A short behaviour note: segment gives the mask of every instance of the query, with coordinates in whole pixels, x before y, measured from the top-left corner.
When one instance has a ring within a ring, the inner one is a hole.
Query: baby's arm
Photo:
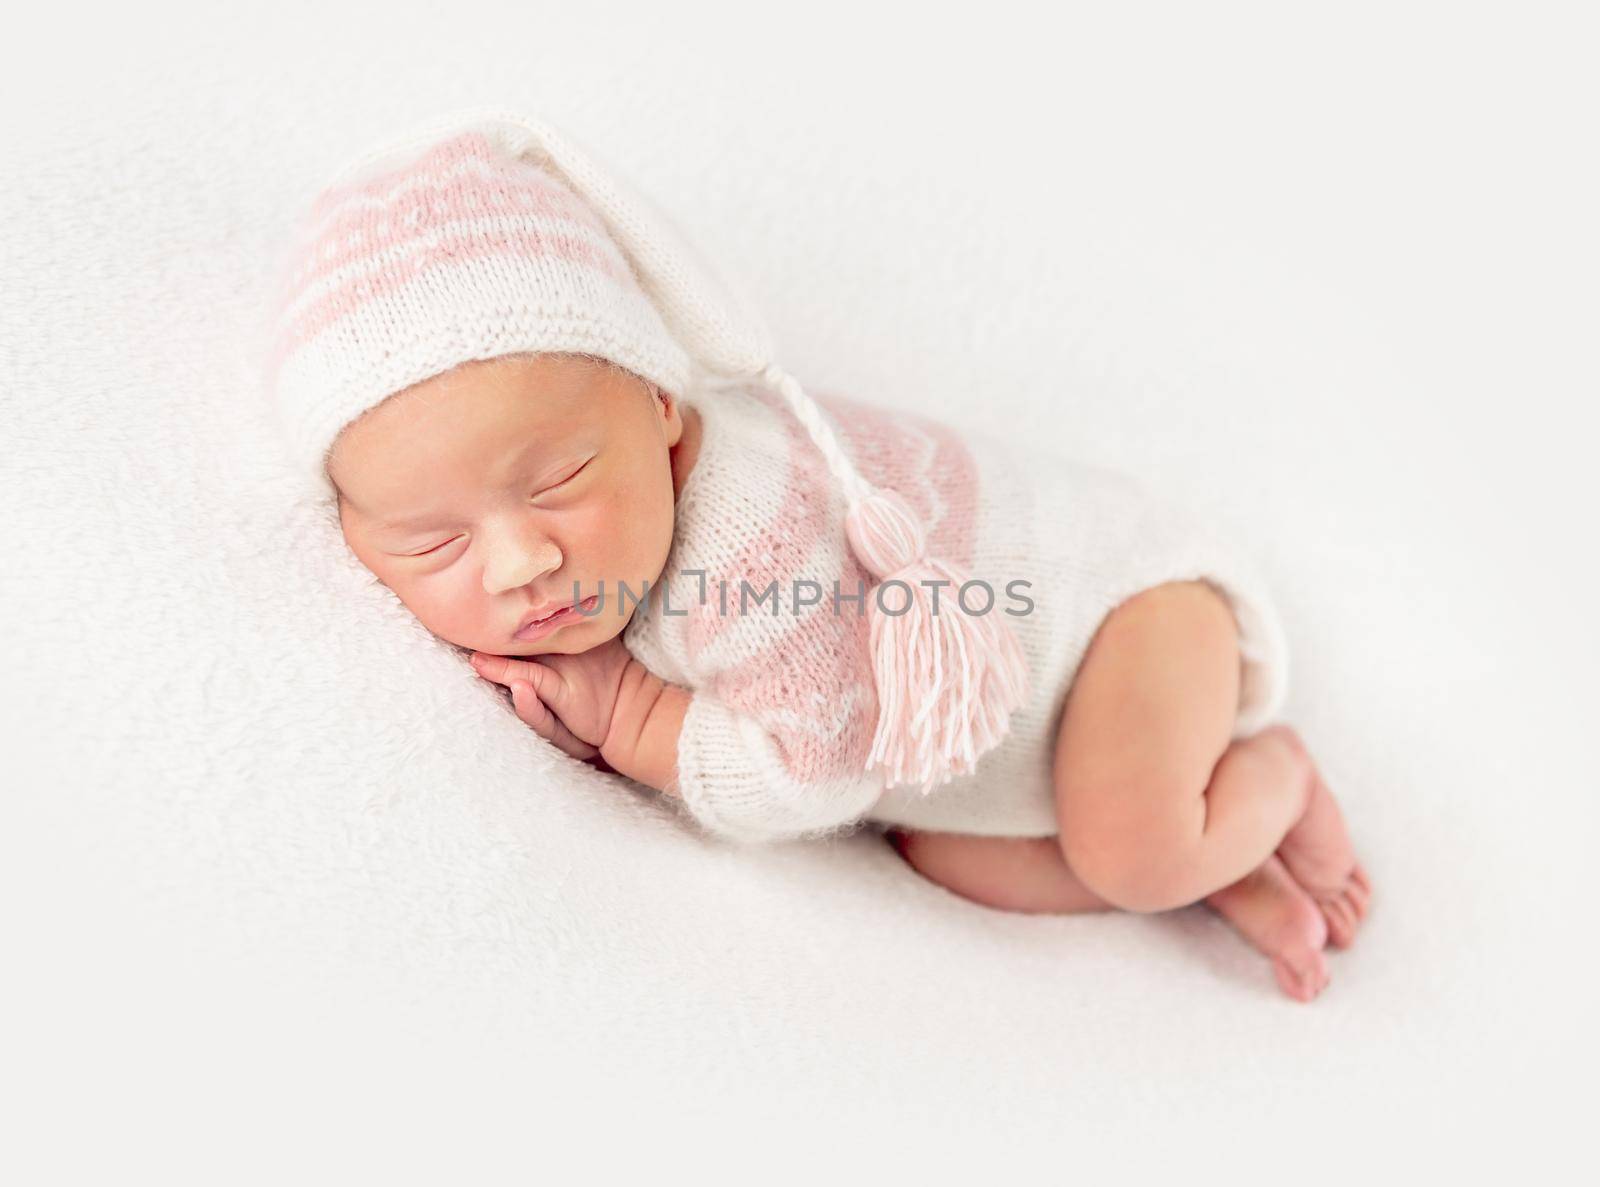
[[[579,654],[541,657],[538,661],[474,653],[473,662],[482,677],[513,686],[513,697],[537,695],[539,705],[518,704],[518,716],[560,747],[564,739],[550,733],[548,714],[558,715],[567,733],[597,753],[561,746],[568,752],[680,799],[699,825],[715,835],[745,843],[823,837],[852,827],[870,811],[884,792],[882,776],[861,771],[852,757],[827,751],[839,743],[841,720],[819,716],[814,709],[777,706],[764,720],[725,702],[714,690],[693,690],[663,681],[615,641]],[[773,731],[764,722],[773,718],[795,727]],[[796,744],[811,747],[802,758],[795,751]],[[529,718],[534,707],[545,715]],[[518,692],[526,684],[534,693]]]
[[[683,800],[692,817],[707,831],[727,839],[757,843],[823,836],[850,827],[874,806],[883,792],[881,776],[855,772],[796,779],[781,744],[757,719],[730,706],[710,692],[692,690],[663,681],[635,660],[625,671],[601,757],[617,772]]]
[[[677,795],[678,741],[693,693],[689,690],[662,680],[633,658],[624,671],[610,727],[599,754],[614,771],[670,795]]]
[[[642,703],[651,706],[631,714],[640,724],[633,753],[619,751],[613,766],[630,765],[623,773],[674,793],[702,828],[718,837],[747,845],[828,837],[849,830],[869,812],[883,794],[883,777],[846,766],[838,771],[799,777],[790,764],[794,760],[785,743],[757,718],[730,705],[709,689],[685,689],[667,685],[651,705],[648,681],[642,681]]]

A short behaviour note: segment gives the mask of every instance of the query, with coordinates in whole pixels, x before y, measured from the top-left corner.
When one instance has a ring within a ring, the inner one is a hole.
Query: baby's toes
[[[1311,1001],[1326,987],[1329,977],[1326,961],[1321,951],[1307,949],[1278,956],[1273,961],[1274,972],[1281,989],[1289,996],[1303,1002]]]
[[[1369,910],[1370,900],[1370,891],[1362,884],[1353,879],[1346,891],[1346,898],[1354,909],[1358,921],[1364,919]]]
[[[1340,949],[1349,947],[1355,937],[1358,921],[1354,909],[1344,897],[1336,895],[1320,900],[1319,903],[1328,925],[1329,942]]]
[[[1350,879],[1354,886],[1360,890],[1364,902],[1371,897],[1371,887],[1369,879],[1363,867],[1358,862],[1353,865]]]

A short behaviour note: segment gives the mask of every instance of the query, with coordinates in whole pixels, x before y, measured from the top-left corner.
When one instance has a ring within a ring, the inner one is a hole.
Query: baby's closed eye
[[[543,488],[535,497],[566,488],[588,469],[593,458],[586,459],[574,469],[569,471],[566,475],[551,485]]]

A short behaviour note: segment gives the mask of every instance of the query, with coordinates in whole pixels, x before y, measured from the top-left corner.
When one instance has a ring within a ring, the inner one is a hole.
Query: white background
[[[1579,1155],[1594,1057],[1590,868],[1594,837],[1597,229],[1595,41],[1579,4],[887,6],[402,3],[36,8],[0,46],[0,406],[8,555],[3,564],[5,827],[7,1177],[16,1182],[586,1181],[617,1161],[660,1175],[998,1171],[1319,1181],[1361,1173],[1553,1170]],[[1278,998],[1264,964],[1201,908],[1162,917],[1032,918],[982,911],[924,883],[869,840],[750,853],[715,849],[600,779],[555,766],[444,656],[278,508],[245,360],[267,266],[298,205],[349,154],[436,113],[483,102],[536,112],[621,168],[759,299],[786,367],[814,387],[1026,435],[1052,450],[1136,471],[1203,506],[1249,547],[1278,593],[1293,656],[1289,712],[1334,780],[1378,892],[1367,930],[1311,1007]],[[335,778],[319,745],[334,720],[350,752]]]

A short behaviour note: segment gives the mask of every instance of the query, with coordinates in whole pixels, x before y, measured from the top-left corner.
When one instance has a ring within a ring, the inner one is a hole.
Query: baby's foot
[[[1368,909],[1371,891],[1367,875],[1356,859],[1340,809],[1315,764],[1305,755],[1312,788],[1306,811],[1281,842],[1277,851],[1290,875],[1316,903],[1327,920],[1329,942],[1340,949],[1350,946]],[[1297,733],[1285,725],[1270,727],[1284,732],[1286,739],[1305,753]]]
[[[1277,981],[1285,993],[1299,1001],[1310,1001],[1328,984],[1329,976],[1323,949],[1329,932],[1322,912],[1291,876],[1277,856],[1270,856],[1255,872],[1205,898],[1206,903],[1225,917],[1252,945],[1271,958]]]

